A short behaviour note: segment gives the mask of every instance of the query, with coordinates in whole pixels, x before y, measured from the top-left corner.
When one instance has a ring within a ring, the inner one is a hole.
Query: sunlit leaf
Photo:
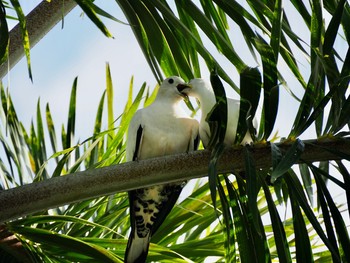
[[[108,37],[112,37],[112,35],[97,15],[97,14],[101,14],[110,18],[113,18],[115,21],[115,19],[106,12],[97,7],[92,1],[84,0],[76,0],[77,3],[91,20],[101,31],[104,35]],[[119,19],[118,22],[120,22]]]
[[[66,253],[65,257],[72,258],[77,257],[88,258],[96,260],[100,262],[124,262],[112,253],[101,247],[94,245],[91,242],[90,244],[78,239],[69,236],[56,233],[42,229],[37,228],[23,227],[16,227],[15,230],[22,235],[34,241],[43,242],[49,245],[56,246],[66,250],[68,253],[69,251],[74,252],[72,254]],[[63,256],[64,252],[62,251],[60,255]],[[75,255],[74,253],[79,253]]]
[[[57,152],[58,148],[57,147],[57,141],[55,128],[51,113],[50,109],[49,104],[46,104],[46,121],[49,134],[51,145],[53,152]]]
[[[22,37],[22,41],[25,55],[27,60],[27,64],[29,76],[29,78],[33,81],[32,71],[31,68],[30,49],[30,44],[29,37],[26,25],[26,19],[20,4],[18,0],[10,0],[10,1],[16,12],[18,18],[20,29],[20,30]]]

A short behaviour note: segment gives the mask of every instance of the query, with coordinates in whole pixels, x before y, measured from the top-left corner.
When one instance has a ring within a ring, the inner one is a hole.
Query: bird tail
[[[125,254],[125,257],[124,262],[127,263],[142,263],[146,262],[146,260],[148,252],[150,239],[150,234],[149,234],[145,237],[138,237],[138,235],[137,234],[132,232],[130,235]]]

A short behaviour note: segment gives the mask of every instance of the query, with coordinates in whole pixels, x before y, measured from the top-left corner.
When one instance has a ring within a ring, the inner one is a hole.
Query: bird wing
[[[142,113],[141,111],[137,111],[131,121],[129,125],[128,134],[128,142],[126,146],[126,161],[133,161],[138,160],[140,150],[143,139],[144,131],[144,126],[142,123]]]
[[[129,126],[128,137],[128,141],[126,151],[127,161],[132,161],[171,154],[196,150],[199,142],[198,133],[198,122],[192,119],[173,116],[173,119],[164,114],[163,108],[156,105],[149,105],[151,106],[138,111],[134,116]],[[144,262],[147,256],[149,239],[158,229],[172,209],[178,198],[186,182],[182,182],[148,187],[129,191],[131,234],[127,247],[125,258],[127,262]]]
[[[125,257],[125,262],[145,262],[147,257],[148,251],[149,236],[145,238],[139,238],[136,233],[136,222],[135,213],[131,212],[136,208],[134,207],[136,195],[135,193],[136,189],[128,192],[130,212],[131,237],[128,240]],[[144,134],[144,126],[142,122],[142,111],[140,110],[135,113],[135,114],[130,122],[128,130],[128,142],[126,148],[126,161],[137,161],[139,158],[140,150],[142,147],[143,138]]]
[[[183,188],[186,184],[186,182],[183,182],[179,184],[172,184],[164,185],[164,187],[163,191],[168,194],[168,198],[165,203],[164,201],[162,204],[162,208],[157,216],[157,220],[154,223],[152,227],[152,235],[157,231],[160,226],[161,226],[165,219],[171,211],[177,200]],[[189,141],[188,145],[187,152],[194,151],[198,149],[200,140],[199,136],[198,127],[198,122],[195,120],[191,120],[190,125],[192,125],[191,129],[191,133],[189,137]]]

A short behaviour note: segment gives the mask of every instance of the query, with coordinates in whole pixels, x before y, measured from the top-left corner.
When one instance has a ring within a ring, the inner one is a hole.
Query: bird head
[[[194,97],[198,99],[202,99],[200,98],[206,95],[208,92],[213,93],[213,90],[211,86],[210,82],[207,81],[201,78],[194,78],[188,83],[181,83],[177,85],[177,87],[178,91],[188,96]]]
[[[187,98],[187,96],[186,94],[181,92],[177,87],[177,86],[186,84],[184,80],[181,78],[177,76],[172,76],[167,78],[162,82],[162,83],[159,89],[158,94],[160,94],[160,96],[167,96],[169,97],[181,99],[182,98]]]

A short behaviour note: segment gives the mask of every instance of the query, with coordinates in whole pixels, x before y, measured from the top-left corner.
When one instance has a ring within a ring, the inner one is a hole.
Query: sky
[[[78,77],[77,113],[77,132],[83,139],[92,134],[92,129],[98,104],[104,90],[106,81],[105,74],[106,62],[110,64],[114,87],[116,115],[122,113],[130,80],[134,74],[134,83],[136,91],[145,80],[152,87],[157,84],[129,27],[125,25],[106,20],[107,27],[112,32],[114,39],[106,38],[86,16],[82,16],[81,8],[77,7],[66,16],[63,30],[60,22],[31,50],[31,60],[33,76],[33,83],[29,80],[26,62],[24,58],[17,64],[3,80],[5,87],[8,87],[20,119],[28,126],[35,113],[38,98],[40,98],[42,111],[45,107],[45,103],[49,103],[55,124],[66,123],[70,92],[74,79]],[[114,10],[113,15],[126,21],[115,3],[113,3]],[[23,9],[29,8],[39,1],[29,1],[23,4]]]
[[[122,112],[124,107],[131,77],[134,76],[134,95],[144,81],[152,88],[156,85],[156,81],[147,63],[129,26],[109,20],[103,19],[114,38],[106,38],[86,16],[84,16],[80,8],[77,7],[65,17],[64,26],[60,23],[53,28],[31,51],[33,82],[29,79],[26,62],[24,58],[17,64],[3,80],[4,86],[9,90],[19,117],[27,129],[36,113],[37,102],[39,98],[43,117],[46,103],[49,103],[56,129],[60,130],[61,123],[66,125],[68,113],[69,96],[74,79],[78,76],[77,112],[76,137],[81,141],[92,135],[97,107],[106,85],[105,71],[106,63],[110,65],[114,88],[115,116],[119,116]],[[280,136],[288,136],[299,104],[282,88],[280,88],[280,106],[275,131],[278,131]],[[236,50],[248,63],[252,67],[260,66],[251,56],[246,48],[238,29],[232,24],[230,35],[240,49]],[[100,0],[94,2],[119,19],[126,22],[125,18],[115,1],[104,1]],[[303,91],[299,84],[294,79],[280,59],[279,68],[283,73],[287,83],[297,95],[301,96]],[[289,22],[302,35],[305,30],[306,37],[302,39],[306,42],[309,41],[304,24],[296,15]],[[226,59],[218,55],[219,64],[233,73],[235,82],[239,83],[238,75]],[[305,57],[301,56],[297,58],[306,80],[309,73],[309,65]],[[35,0],[20,1],[26,14],[41,1]],[[312,127],[303,135],[302,139],[316,138]],[[231,88],[226,85],[226,91],[229,96],[238,98],[238,96]],[[209,75],[208,71],[204,70],[203,77],[208,79]],[[289,1],[285,1],[285,8],[288,9]],[[214,52],[208,41],[208,48]]]
[[[45,110],[45,104],[49,103],[56,126],[66,122],[70,91],[75,77],[78,77],[78,99],[77,134],[82,140],[91,134],[96,111],[99,100],[105,88],[105,66],[107,62],[110,64],[115,93],[115,113],[117,117],[122,112],[130,80],[134,75],[135,94],[144,81],[152,88],[156,85],[156,81],[135,39],[129,26],[104,19],[107,27],[113,35],[114,39],[106,38],[87,17],[82,15],[81,8],[77,7],[66,16],[63,30],[60,22],[31,50],[31,58],[33,77],[33,83],[29,80],[26,62],[24,58],[17,64],[3,80],[5,87],[8,87],[19,116],[27,128],[35,113],[38,98],[40,98],[41,109]],[[279,112],[276,128],[282,136],[287,136],[292,123],[282,123],[287,119],[292,120],[296,113],[297,105],[285,91],[281,88],[281,105],[289,105]],[[238,51],[241,56],[248,61],[249,66],[255,67],[260,65],[251,56],[245,45],[238,29],[232,24],[232,29],[229,33],[238,43],[242,43]],[[126,21],[123,14],[114,1],[96,1],[96,3],[122,21]],[[235,82],[239,83],[238,74],[231,64],[222,56],[217,55],[218,62],[234,75]],[[30,0],[21,2],[23,10],[27,12],[41,1]],[[231,88],[226,86],[227,96],[239,98]],[[204,78],[209,78],[209,72],[204,68],[203,73]],[[214,49],[208,40],[207,47],[215,53]],[[298,94],[297,83],[292,84]],[[286,70],[285,74],[289,74]]]

